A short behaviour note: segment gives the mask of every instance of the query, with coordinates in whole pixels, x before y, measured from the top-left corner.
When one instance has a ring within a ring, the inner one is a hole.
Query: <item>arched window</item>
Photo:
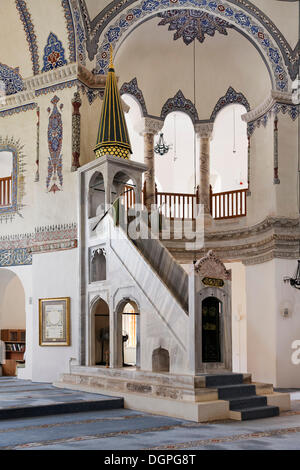
[[[13,153],[6,151],[0,151],[0,206],[7,206],[11,205],[12,201],[12,183],[13,161]]]
[[[140,367],[140,313],[138,307],[135,302],[127,299],[120,303],[118,310],[118,328],[119,346],[118,361],[122,367],[131,367],[129,366]]]
[[[163,128],[161,132],[164,134],[164,139],[167,145],[172,145],[168,153],[162,156],[157,155],[155,159],[156,173],[164,192],[185,193],[194,193],[194,150],[195,138],[194,127],[191,118],[185,113],[177,111],[168,114],[165,120]],[[157,135],[155,139],[155,145],[158,140]]]
[[[141,109],[139,104],[134,97],[128,94],[123,94],[122,98],[126,104],[130,107],[128,113],[125,113],[125,118],[131,143],[132,149],[133,154],[131,156],[131,160],[143,163],[144,161],[144,140],[142,135],[140,135],[136,129],[136,125],[140,122],[143,116],[142,115]]]
[[[225,107],[219,111],[214,122],[213,139],[211,142],[211,165],[210,169],[211,177],[211,182],[214,193],[242,189],[247,188],[248,184],[247,165],[247,150],[248,146],[247,135],[247,124],[241,119],[241,115],[247,112],[246,108],[239,104],[232,104]]]

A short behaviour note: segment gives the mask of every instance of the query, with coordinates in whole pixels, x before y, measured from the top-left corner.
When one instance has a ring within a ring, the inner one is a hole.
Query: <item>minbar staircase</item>
[[[219,400],[224,400],[229,402],[230,416],[231,419],[242,420],[246,420],[266,418],[277,416],[279,415],[279,406],[271,406],[267,404],[267,397],[258,395],[256,393],[256,386],[253,384],[247,384],[243,383],[243,374],[227,374],[225,375],[210,375],[206,376],[206,386],[217,390]]]

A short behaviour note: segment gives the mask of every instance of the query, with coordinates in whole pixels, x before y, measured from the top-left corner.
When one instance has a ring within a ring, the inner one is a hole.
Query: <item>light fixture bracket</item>
[[[291,286],[297,289],[300,289],[300,260],[298,260],[298,264],[296,272],[294,278],[289,277],[285,277],[284,280],[284,282],[289,282]]]

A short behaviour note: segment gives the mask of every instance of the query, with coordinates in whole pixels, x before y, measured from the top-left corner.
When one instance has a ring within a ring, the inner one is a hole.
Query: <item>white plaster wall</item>
[[[94,100],[92,104],[89,104],[87,96],[81,92],[82,105],[80,109],[81,117],[81,136],[80,149],[81,153],[80,158],[80,162],[81,166],[95,159],[95,155],[93,151],[96,145],[97,141],[97,137],[100,120],[102,104],[104,102],[98,97]]]
[[[274,166],[273,151],[274,147],[273,132],[273,123],[270,119],[265,129],[262,125],[256,129],[251,137],[250,176],[250,186],[251,196],[247,196],[247,224],[251,226],[264,220],[267,216],[276,215],[275,185],[273,184],[274,170]]]
[[[252,225],[261,221],[267,216],[290,217],[294,218],[298,217],[297,171],[298,159],[298,125],[297,120],[293,122],[290,116],[279,113],[278,118],[278,146],[279,174],[280,184],[274,184],[274,117],[269,119],[266,128],[262,125],[258,128],[256,128],[251,138],[250,188],[251,196],[247,198],[247,224]]]
[[[283,1],[257,0],[251,0],[251,2],[263,11],[275,24],[293,48],[295,47],[299,39],[299,2]]]
[[[69,362],[70,358],[77,358],[78,348],[78,338],[79,330],[78,319],[79,315],[78,308],[78,294],[79,290],[78,279],[78,249],[34,255],[32,269],[33,297],[33,335],[32,339],[33,361],[32,379],[41,382],[53,382],[58,380],[60,373],[69,372]],[[59,297],[70,297],[71,343],[69,347],[61,347],[55,346],[51,347],[39,346],[39,310],[38,303],[39,299],[48,298],[56,298]]]
[[[125,118],[127,126],[133,153],[130,158],[135,161],[143,163],[144,161],[144,137],[137,132],[135,128],[140,122],[142,118],[142,113],[141,108],[139,104],[134,97],[128,94],[122,95],[122,99],[130,108],[128,112],[129,113],[125,113]]]
[[[279,173],[280,185],[275,185],[276,201],[276,206],[278,215],[288,217],[298,217],[299,213],[298,204],[298,194],[297,189],[299,184],[298,179],[299,136],[299,117],[294,122],[288,114],[284,115],[281,112],[278,117],[278,147]]]
[[[294,277],[297,266],[297,260],[286,260],[276,259],[274,262],[275,276],[276,308],[274,314],[276,322],[276,386],[283,387],[300,388],[300,364],[293,364],[292,355],[296,350],[292,348],[292,344],[295,340],[299,341],[298,351],[300,348],[300,291],[283,282],[284,276]],[[283,310],[288,308],[288,316],[283,318]],[[300,350],[297,356],[300,357]]]
[[[140,88],[143,92],[149,114],[159,116],[163,105],[181,89],[186,98],[194,101],[193,52],[193,45],[186,46],[182,39],[173,40],[174,31],[168,31],[168,26],[158,26],[160,19],[156,17],[144,23],[132,32],[116,52],[115,61],[116,70],[121,85],[136,77]],[[196,105],[200,119],[208,119],[212,112],[219,98],[225,94],[230,85],[237,91],[243,92],[247,98],[252,108],[258,105],[265,99],[271,87],[271,83],[267,69],[261,57],[255,48],[249,41],[236,31],[229,29],[227,37],[216,32],[214,38],[206,37],[202,45],[196,40]]]
[[[251,266],[246,266],[247,300],[247,328],[248,350],[248,370],[256,381],[273,383],[276,387],[289,388],[300,388],[300,365],[293,364],[292,359],[293,352],[292,343],[296,340],[300,341],[300,324],[299,320],[300,308],[300,291],[283,282],[285,276],[294,276],[297,266],[297,260],[276,259],[259,265]],[[283,318],[283,312],[286,307],[288,311],[288,316]]]
[[[271,383],[276,385],[276,315],[275,317],[276,306],[274,260],[262,264],[251,266],[246,266],[246,284],[247,306],[247,354],[248,372],[252,374],[254,381]]]
[[[231,270],[232,276],[231,289],[232,287],[232,297],[231,301],[232,309],[232,356],[233,372],[247,372],[247,322],[246,299],[246,290],[245,267],[241,262],[236,262],[234,263],[226,263],[226,268]]]
[[[20,19],[19,13],[14,2],[10,0],[1,0],[0,11],[0,51],[1,63],[5,64],[13,68],[19,67],[21,75],[24,79],[33,75],[31,57],[23,25]]]

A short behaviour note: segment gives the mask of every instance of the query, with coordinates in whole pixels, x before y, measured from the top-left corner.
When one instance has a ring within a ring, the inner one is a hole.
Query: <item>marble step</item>
[[[206,387],[215,387],[229,385],[234,385],[243,384],[244,382],[244,375],[242,374],[226,373],[228,374],[218,374],[206,375]]]
[[[255,385],[241,384],[238,385],[231,385],[221,386],[217,387],[219,400],[220,399],[227,400],[232,398],[245,397],[253,395],[256,395],[256,389]]]
[[[279,416],[279,407],[275,406],[259,406],[261,407],[247,408],[243,408],[239,410],[230,411],[230,418],[236,420],[240,420],[244,421],[249,420],[260,419],[274,417]]]
[[[39,405],[30,404],[11,407],[8,406],[0,407],[0,420],[34,417],[53,415],[75,413],[81,412],[98,411],[117,409],[124,408],[124,399],[122,398],[110,397],[106,399],[92,400],[85,400],[87,401],[79,400],[70,401],[63,403],[55,403]]]
[[[229,399],[229,406],[230,410],[234,411],[235,410],[239,410],[245,408],[256,408],[260,406],[267,406],[267,397],[253,395],[255,396],[251,396],[240,398]]]

